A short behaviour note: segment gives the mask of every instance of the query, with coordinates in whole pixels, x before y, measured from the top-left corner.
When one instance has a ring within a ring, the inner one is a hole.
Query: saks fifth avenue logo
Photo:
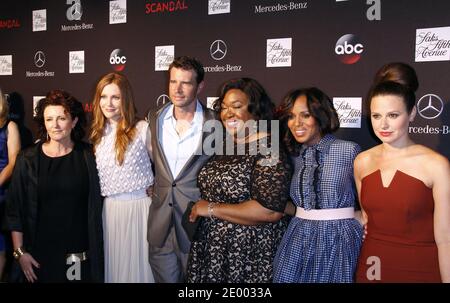
[[[441,97],[435,94],[426,94],[419,99],[416,105],[417,113],[421,118],[425,119],[426,123],[421,125],[419,124],[424,121],[416,118],[414,121],[414,125],[409,126],[409,133],[420,134],[442,135],[446,135],[450,134],[450,126],[446,124],[442,124],[442,122],[449,122],[445,120],[436,119],[442,114],[445,104]]]
[[[226,56],[228,52],[228,47],[225,41],[220,39],[217,39],[210,44],[209,51],[210,55],[213,60],[219,61],[223,60]],[[205,72],[235,72],[242,71],[242,66],[240,65],[225,64],[223,65],[216,64],[215,66],[205,66],[204,68]]]
[[[83,14],[82,6],[80,0],[67,0],[65,4],[70,5],[66,12],[66,16],[67,20],[72,21],[80,21]],[[89,30],[94,28],[94,27],[93,23],[87,24],[83,22],[82,24],[61,25],[61,31],[70,31],[85,30]]]
[[[85,56],[84,51],[70,51],[69,54],[69,73],[84,73],[85,71]]]
[[[342,63],[347,64],[353,64],[359,61],[364,50],[364,47],[357,36],[352,34],[346,34],[341,37],[337,40],[335,47],[335,52],[338,57]]]
[[[36,10],[32,11],[32,26],[33,32],[38,31],[46,31],[47,27],[46,18],[46,9],[41,9],[43,10]]]
[[[117,0],[115,1],[110,1],[109,4],[109,24],[115,24],[126,23],[127,21],[127,17],[126,0]]]
[[[19,19],[0,19],[0,29],[5,29],[18,28],[21,26],[20,21]]]
[[[145,7],[146,7],[145,13],[147,14],[158,13],[162,13],[167,12],[171,13],[177,11],[186,10],[188,9],[187,2],[186,0],[168,1],[152,1],[148,0],[149,3],[146,3]]]
[[[291,1],[288,3],[280,3],[273,5],[266,6],[260,5],[255,5],[255,9],[254,13],[256,14],[261,13],[275,13],[279,12],[297,10],[306,9],[307,7],[307,2],[300,2],[296,3],[296,2]]]
[[[111,52],[109,60],[110,63],[113,67],[115,71],[123,71],[124,67],[125,69],[125,64],[127,60],[127,59],[124,53],[121,49],[115,49]]]
[[[26,71],[25,77],[53,77],[55,76],[55,72],[44,70],[45,71],[40,70],[36,71]],[[34,54],[34,64],[37,68],[41,69],[45,65],[46,61],[46,56],[44,52],[40,50]]]
[[[208,3],[208,15],[219,14],[230,13],[231,0],[209,0]]]
[[[164,71],[168,70],[171,63],[173,62],[174,58],[174,45],[169,45],[165,46],[156,46],[155,49],[155,71]]]
[[[11,75],[13,74],[12,61],[12,55],[2,55],[4,56],[0,56],[0,75]]]
[[[341,128],[361,128],[362,98],[360,97],[334,97],[333,102],[334,106],[338,114],[339,119]]]
[[[280,39],[267,39],[266,62],[266,67],[290,67],[292,58],[292,38],[282,38]]]
[[[434,28],[418,29],[416,31],[416,37],[415,60],[417,62],[440,61],[450,61],[450,27],[438,27]]]

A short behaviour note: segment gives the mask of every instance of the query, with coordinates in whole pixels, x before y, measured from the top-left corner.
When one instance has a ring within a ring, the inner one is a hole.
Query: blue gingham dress
[[[362,227],[356,219],[327,220],[322,221],[301,219],[297,217],[293,217],[278,249],[274,262],[274,282],[309,283],[330,283],[353,282],[362,240]],[[299,156],[294,159],[295,167],[290,189],[291,197],[295,205],[306,210],[354,207],[356,202],[356,193],[353,176],[353,162],[356,156],[360,151],[360,147],[356,143],[340,140],[329,134],[323,137],[316,145],[302,147]]]

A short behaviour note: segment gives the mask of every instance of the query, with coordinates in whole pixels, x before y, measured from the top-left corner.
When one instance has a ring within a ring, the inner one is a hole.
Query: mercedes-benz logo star
[[[40,68],[44,66],[45,62],[45,56],[44,52],[40,51],[37,51],[35,54],[34,58],[34,62],[36,66],[36,67]]]
[[[211,56],[214,60],[222,60],[225,56],[227,52],[227,47],[226,43],[222,40],[216,40],[211,44],[210,48],[210,52]]]
[[[436,118],[442,113],[444,106],[442,99],[438,96],[434,94],[427,94],[420,98],[418,102],[417,103],[417,108],[419,115],[425,119],[432,119]]]

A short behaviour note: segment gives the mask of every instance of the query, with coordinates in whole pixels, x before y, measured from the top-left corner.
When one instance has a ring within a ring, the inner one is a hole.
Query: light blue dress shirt
[[[196,109],[193,120],[190,123],[190,128],[180,136],[176,130],[176,123],[177,121],[173,113],[174,109],[174,105],[170,105],[159,117],[159,143],[160,143],[174,179],[176,178],[184,166],[197,149],[202,137],[203,115],[203,110],[200,102],[196,99]]]

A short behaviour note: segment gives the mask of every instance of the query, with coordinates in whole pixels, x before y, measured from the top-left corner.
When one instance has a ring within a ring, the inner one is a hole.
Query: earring
[[[49,135],[47,131],[46,136],[47,141],[50,141]]]

